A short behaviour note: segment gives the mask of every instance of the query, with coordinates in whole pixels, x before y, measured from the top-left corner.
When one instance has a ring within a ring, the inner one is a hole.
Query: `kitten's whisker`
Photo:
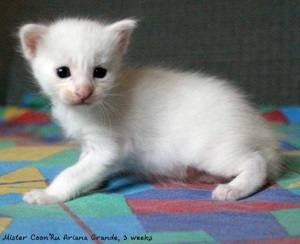
[[[120,96],[120,97],[125,95],[123,94],[111,94],[113,93],[109,94],[111,93],[107,94],[107,96]]]
[[[100,103],[100,106],[104,113],[107,118],[107,122],[109,127],[109,132],[111,136],[112,133],[112,125],[110,116],[109,111],[107,108],[107,106],[105,102],[104,101],[101,105]]]
[[[115,100],[114,102],[111,100],[105,100],[103,104],[104,105],[112,112],[115,113],[119,113],[120,104],[118,104]]]
[[[45,110],[49,108],[51,108],[52,104],[50,101],[49,103],[42,107],[40,110]]]

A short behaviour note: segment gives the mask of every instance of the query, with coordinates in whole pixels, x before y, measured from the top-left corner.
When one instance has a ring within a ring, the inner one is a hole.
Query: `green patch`
[[[49,107],[50,102],[48,99],[44,98],[44,97],[29,93],[29,94],[24,95],[22,99],[23,105],[27,107],[28,108],[35,109],[41,111],[49,111],[50,107],[50,105]]]
[[[272,212],[273,215],[284,228],[288,233],[289,235],[294,236],[299,236],[300,230],[300,209],[288,209],[286,210],[281,210]]]
[[[291,184],[297,181],[299,181],[299,175],[296,173],[288,171],[287,171],[283,173],[280,178],[276,181],[282,188],[286,188]]]
[[[58,205],[39,205],[24,203],[20,203],[18,204],[0,205],[0,214],[1,214],[15,218],[42,218],[40,217],[53,218],[66,217],[69,215]]]
[[[4,118],[4,115],[7,108],[2,106],[0,106],[0,118]]]
[[[46,137],[56,135],[58,136],[62,134],[61,133],[60,127],[53,123],[49,123],[51,124],[42,125],[44,126],[38,125],[30,125],[26,126],[26,132],[33,134],[41,135],[42,136]]]
[[[275,125],[275,128],[279,131],[283,133],[288,133],[290,129],[290,125],[285,124],[281,123],[279,123]]]
[[[278,107],[269,105],[270,106],[264,106],[259,108],[259,111],[263,113],[270,112],[271,111],[278,110]]]
[[[299,181],[299,175],[300,174],[296,173],[300,171],[300,157],[298,156],[286,156],[285,159],[285,164],[286,166],[284,171],[280,177],[276,182],[283,188],[288,188],[288,186],[294,183]]]
[[[215,243],[215,240],[209,235],[206,232],[202,231],[194,231],[190,232],[170,232],[152,233],[146,234],[152,237],[152,242],[157,243],[210,243]]]
[[[80,151],[75,149],[70,149],[56,154],[43,159],[36,162],[33,162],[34,166],[38,168],[45,166],[68,166],[73,164],[77,162],[80,154]]]
[[[300,137],[298,136],[288,135],[290,136],[286,139],[288,143],[296,148],[300,148]]]
[[[289,170],[294,170],[292,171],[300,172],[300,157],[298,156],[287,156],[285,162],[285,163],[287,166]]]
[[[70,209],[73,212],[78,215],[86,217],[95,217],[110,216],[125,215],[132,214],[131,210],[128,206],[124,197],[120,195],[112,194],[101,194],[97,193],[92,195],[83,196],[68,202],[66,204]]]
[[[11,147],[15,147],[16,146],[16,142],[14,141],[0,141],[0,149],[10,148]]]

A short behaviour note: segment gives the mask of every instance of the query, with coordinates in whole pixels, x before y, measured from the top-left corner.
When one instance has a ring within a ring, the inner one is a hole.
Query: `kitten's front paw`
[[[235,188],[227,184],[219,184],[213,192],[212,194],[212,198],[217,200],[228,201],[235,201],[241,198],[242,197],[242,193],[241,190]]]
[[[33,204],[53,204],[61,202],[57,197],[49,195],[46,191],[47,190],[43,190],[37,189],[39,190],[33,190],[24,194],[23,199],[25,202]]]

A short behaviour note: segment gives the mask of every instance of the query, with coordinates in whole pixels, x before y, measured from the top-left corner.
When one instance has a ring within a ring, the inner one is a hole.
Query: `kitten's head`
[[[64,19],[49,25],[27,24],[20,29],[19,36],[21,41],[22,51],[26,59],[30,62],[34,74],[44,92],[53,100],[61,102],[65,104],[74,105],[92,104],[101,102],[110,89],[115,84],[122,57],[127,48],[131,34],[136,25],[136,21],[131,19],[127,19],[110,24],[105,24],[96,21],[79,19]]]

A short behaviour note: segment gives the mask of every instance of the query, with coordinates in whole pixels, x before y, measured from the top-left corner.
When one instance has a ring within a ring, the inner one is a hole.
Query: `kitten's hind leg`
[[[212,195],[213,199],[222,200],[232,201],[241,199],[247,197],[255,192],[265,183],[267,171],[267,164],[263,158],[257,153],[253,153],[251,157],[242,162],[241,166],[239,166],[239,172],[233,180],[226,184],[219,184],[213,192]]]

